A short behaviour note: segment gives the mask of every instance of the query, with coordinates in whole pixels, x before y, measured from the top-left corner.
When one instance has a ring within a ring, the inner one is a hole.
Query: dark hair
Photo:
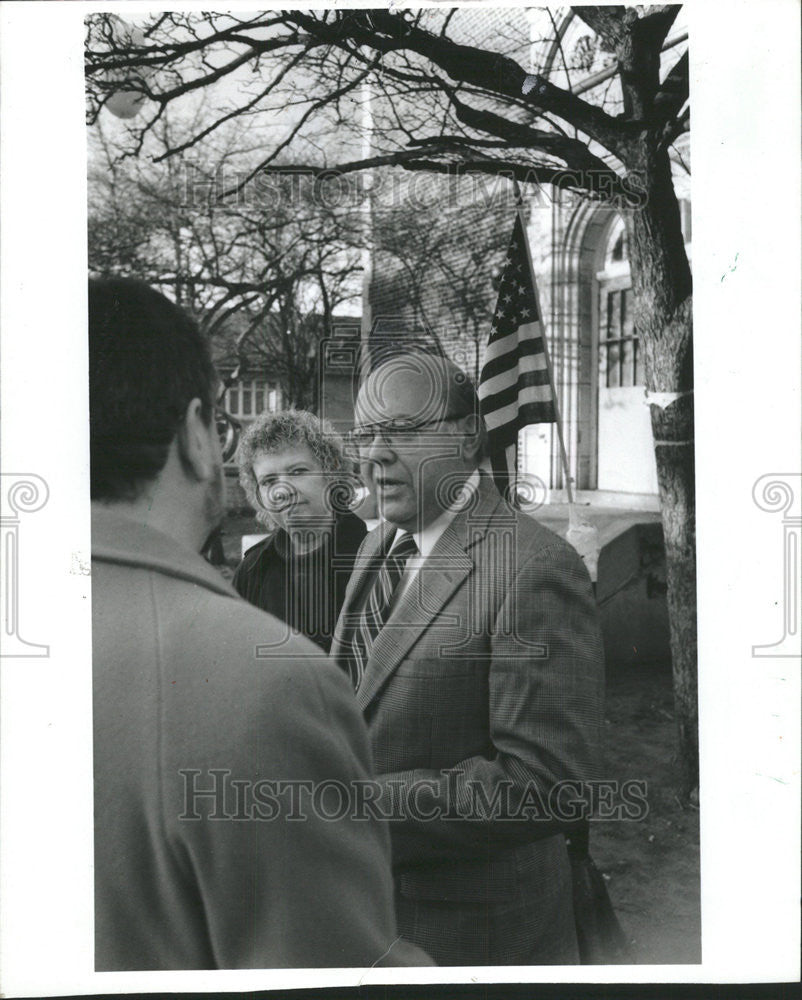
[[[201,398],[203,419],[208,423],[212,420],[216,380],[208,345],[195,322],[175,304],[143,282],[132,278],[106,278],[89,280],[89,365],[91,484],[91,499],[111,501],[136,499],[145,483],[154,479],[165,466],[170,445],[192,399]]]

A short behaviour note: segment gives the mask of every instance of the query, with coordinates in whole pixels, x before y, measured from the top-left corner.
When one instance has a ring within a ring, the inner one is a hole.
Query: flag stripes
[[[517,398],[512,402],[496,411],[485,420],[492,443],[495,430],[498,440],[507,440],[509,435],[509,424],[517,424],[518,417],[524,416],[526,422],[520,426],[525,426],[532,423],[549,422],[549,415],[552,411],[552,399],[550,387],[546,386],[539,386],[521,391],[514,389]],[[513,436],[517,439],[517,429]]]
[[[504,457],[508,448],[516,442],[519,430],[532,423],[555,422],[557,417],[547,358],[543,327],[538,310],[534,276],[530,267],[521,214],[517,213],[499,289],[499,295],[486,352],[478,391],[483,415],[488,429],[494,469],[509,464]]]
[[[485,398],[490,399],[497,405],[505,405],[508,400],[503,403],[496,398],[516,385],[522,388],[529,386],[549,385],[549,375],[545,357],[542,353],[538,355],[527,355],[518,359],[518,376],[514,384],[510,378],[510,371],[508,367],[503,367],[508,363],[502,359],[497,359],[499,364],[485,365],[485,378],[483,384],[485,391]]]
[[[482,373],[483,380],[493,377],[498,374],[509,370],[510,363],[515,361],[507,355],[515,352],[520,362],[538,359],[545,369],[545,360],[543,340],[539,333],[539,323],[528,324],[517,331],[488,344],[485,354],[485,362]]]

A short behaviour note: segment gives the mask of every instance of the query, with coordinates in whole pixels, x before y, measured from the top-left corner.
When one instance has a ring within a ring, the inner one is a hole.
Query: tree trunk
[[[688,800],[698,787],[698,736],[695,505],[693,428],[693,396],[683,396],[664,409],[656,405],[650,406],[660,495],[667,567],[668,599],[676,725],[678,730],[680,795]]]
[[[635,322],[644,352],[648,392],[672,394],[650,407],[666,554],[669,617],[676,720],[678,730],[680,795],[688,801],[698,787],[698,738],[694,440],[691,278],[680,225],[679,208],[673,187],[668,154],[645,148],[636,168],[645,191],[645,205],[631,214],[628,224],[635,310]]]

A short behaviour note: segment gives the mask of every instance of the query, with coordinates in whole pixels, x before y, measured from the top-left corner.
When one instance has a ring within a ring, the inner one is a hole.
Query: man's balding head
[[[403,398],[408,409],[407,415],[426,420],[441,418],[446,414],[463,416],[478,415],[479,403],[472,382],[456,364],[443,357],[416,352],[396,355],[383,362],[369,374],[360,390],[359,401],[367,412],[375,412],[380,421],[393,407],[393,401]]]

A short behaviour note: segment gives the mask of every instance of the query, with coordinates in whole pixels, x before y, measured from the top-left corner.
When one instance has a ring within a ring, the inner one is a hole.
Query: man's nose
[[[366,459],[370,462],[383,465],[393,461],[395,457],[395,453],[388,443],[383,433],[379,431],[375,433],[366,453]]]

